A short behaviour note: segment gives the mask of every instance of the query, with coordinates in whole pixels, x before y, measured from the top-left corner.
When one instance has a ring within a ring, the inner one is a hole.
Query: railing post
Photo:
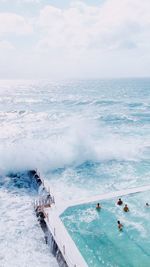
[[[63,253],[65,256],[65,245],[63,245]]]

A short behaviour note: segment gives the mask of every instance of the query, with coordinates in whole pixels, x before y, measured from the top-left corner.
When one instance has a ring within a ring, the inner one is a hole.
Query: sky
[[[78,0],[4,0],[0,0],[0,79],[57,79],[76,78],[87,79],[91,78],[136,77],[150,77],[150,0]]]

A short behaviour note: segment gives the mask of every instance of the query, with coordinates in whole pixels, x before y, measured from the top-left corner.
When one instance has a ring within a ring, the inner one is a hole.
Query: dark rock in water
[[[37,181],[37,182],[39,186],[43,183],[42,182],[39,178]]]
[[[36,172],[35,170],[31,170],[27,173],[31,176],[33,176],[37,173]]]
[[[16,177],[17,179],[18,175],[17,173],[9,173],[8,176],[12,178],[15,178]]]
[[[40,178],[36,173],[34,176],[35,179],[40,179]]]

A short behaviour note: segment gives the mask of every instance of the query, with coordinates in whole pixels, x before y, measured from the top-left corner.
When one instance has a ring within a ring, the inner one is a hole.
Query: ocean
[[[140,79],[115,79],[93,80],[74,80],[53,82],[47,81],[1,80],[0,85],[0,200],[1,213],[0,228],[0,267],[39,267],[58,266],[56,261],[45,244],[44,236],[33,211],[33,202],[36,197],[36,193],[26,174],[26,170],[37,168],[56,197],[56,204],[62,203],[68,204],[72,201],[98,194],[144,185],[150,184],[150,79],[146,78]],[[16,173],[19,175],[15,177],[11,174]]]

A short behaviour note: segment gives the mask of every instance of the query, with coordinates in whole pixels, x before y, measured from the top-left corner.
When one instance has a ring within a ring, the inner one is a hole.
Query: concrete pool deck
[[[66,228],[61,220],[57,211],[57,208],[54,206],[50,208],[45,208],[44,211],[46,215],[45,221],[49,230],[50,231],[64,258],[66,262],[69,267],[89,267],[80,253],[76,245],[69,234]]]
[[[149,191],[150,189],[150,185],[145,185],[147,186],[134,187],[129,189],[123,190],[119,190],[114,192],[108,193],[97,195],[83,199],[81,199],[77,201],[70,202],[70,205],[66,206],[68,205],[64,206],[61,210],[61,214],[62,213],[68,208],[79,205],[86,204],[98,201],[103,200],[111,199],[116,197],[117,198],[128,195],[137,193]]]

